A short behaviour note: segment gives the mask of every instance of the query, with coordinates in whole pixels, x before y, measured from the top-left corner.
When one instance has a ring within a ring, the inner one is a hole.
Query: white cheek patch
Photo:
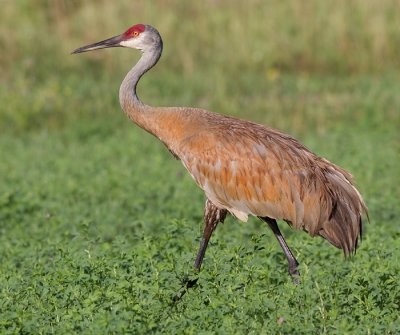
[[[120,45],[124,47],[132,48],[137,49],[141,49],[142,40],[141,36],[138,36],[138,37],[123,41],[120,42]]]

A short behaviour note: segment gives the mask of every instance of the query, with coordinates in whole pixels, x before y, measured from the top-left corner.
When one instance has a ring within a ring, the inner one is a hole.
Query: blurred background
[[[391,333],[398,333],[398,284],[400,241],[400,93],[400,2],[396,0],[338,0],[334,1],[262,0],[147,1],[63,0],[0,0],[0,257],[2,261],[0,301],[1,326],[13,333],[79,333],[88,329],[111,333],[147,333],[156,328],[162,315],[165,333],[196,332],[198,325],[213,332],[222,322],[233,333],[247,333],[251,325],[254,333],[348,333]],[[169,299],[192,264],[201,234],[204,196],[181,166],[156,139],[129,122],[119,106],[118,89],[126,73],[141,56],[136,50],[117,48],[70,56],[70,52],[78,47],[116,35],[137,23],[149,23],[158,29],[164,40],[164,52],[159,62],[139,83],[138,94],[145,103],[156,106],[193,106],[262,123],[293,135],[316,153],[350,171],[369,208],[372,223],[363,225],[366,232],[354,261],[343,262],[341,252],[319,238],[313,239],[282,224],[282,230],[300,263],[303,283],[298,290],[288,281],[284,256],[270,232],[255,218],[245,225],[230,217],[214,234],[198,289],[169,316]]]
[[[302,135],[310,130],[319,136],[333,127],[369,123],[380,126],[398,121],[397,97],[394,93],[400,62],[400,5],[397,0],[373,1],[291,1],[236,1],[210,0],[193,3],[176,0],[148,1],[120,1],[113,3],[106,1],[21,0],[1,2],[0,60],[1,72],[1,100],[0,129],[21,133],[25,131],[66,127],[66,122],[107,120],[107,124],[115,122],[126,123],[118,113],[117,93],[120,81],[140,55],[130,50],[109,50],[71,57],[69,52],[79,46],[100,40],[120,33],[133,24],[140,22],[151,24],[159,30],[164,40],[164,53],[160,63],[140,84],[140,95],[146,103],[156,105],[188,105],[208,108],[222,113],[249,118]],[[380,105],[370,106],[378,100]]]

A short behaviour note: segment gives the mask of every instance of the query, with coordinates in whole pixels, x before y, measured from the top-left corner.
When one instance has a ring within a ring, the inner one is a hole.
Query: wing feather
[[[343,249],[346,254],[355,249],[361,231],[360,218],[362,211],[368,211],[359,193],[352,184],[352,178],[349,173],[326,160],[317,156],[291,137],[269,128],[250,122],[219,116],[206,123],[210,126],[182,140],[176,151],[188,171],[196,182],[205,192],[207,196],[216,206],[226,209],[241,220],[246,221],[249,215],[285,220],[295,228],[305,230],[312,236],[319,234],[330,241],[334,245]]]

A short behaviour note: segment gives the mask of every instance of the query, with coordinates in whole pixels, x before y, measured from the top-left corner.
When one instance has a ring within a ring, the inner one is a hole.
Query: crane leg
[[[283,236],[280,231],[278,226],[276,220],[268,217],[261,217],[261,219],[267,223],[273,232],[279,243],[288,261],[288,271],[291,276],[294,283],[294,284],[298,284],[300,283],[299,276],[300,278],[300,273],[298,270],[298,266],[299,264],[287,244]]]
[[[216,228],[219,223],[224,221],[227,214],[227,210],[218,208],[208,199],[206,201],[204,213],[204,226],[203,235],[197,255],[194,266],[197,271],[200,271],[201,265],[210,239],[212,234]]]
[[[200,271],[201,266],[208,244],[212,234],[215,230],[219,222],[223,222],[227,214],[227,210],[218,208],[208,199],[206,201],[204,213],[204,226],[203,235],[197,255],[194,264],[194,268],[198,271]],[[176,294],[173,298],[173,301],[176,302],[180,300],[187,291],[191,287],[195,286],[199,278],[197,277],[193,279],[185,279],[182,287]]]

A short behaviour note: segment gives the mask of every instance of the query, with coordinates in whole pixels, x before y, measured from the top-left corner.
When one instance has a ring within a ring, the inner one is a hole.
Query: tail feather
[[[331,198],[331,211],[328,220],[323,221],[319,235],[328,240],[333,245],[343,250],[344,254],[347,256],[355,252],[361,238],[362,230],[362,216],[365,212],[368,218],[368,210],[359,192],[354,186],[352,182],[352,176],[347,172],[331,164],[325,174],[327,183],[325,185]]]

